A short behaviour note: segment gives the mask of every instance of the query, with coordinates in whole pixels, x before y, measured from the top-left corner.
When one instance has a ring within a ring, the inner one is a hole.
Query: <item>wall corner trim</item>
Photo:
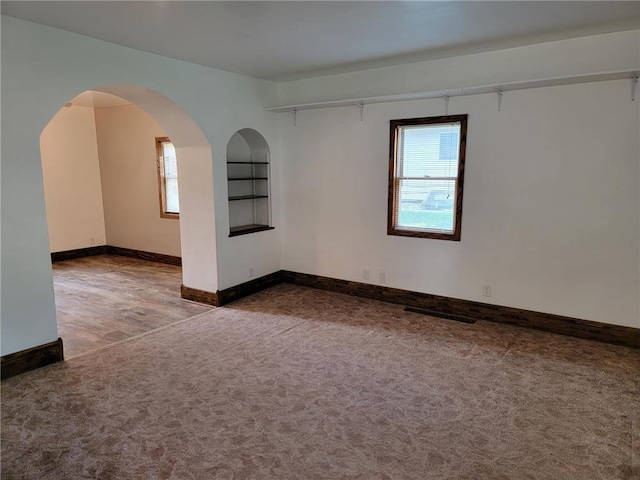
[[[1,365],[1,377],[3,380],[50,364],[59,362],[64,360],[63,341],[59,338],[55,341],[10,354],[1,357],[0,361]]]
[[[92,256],[106,255],[108,246],[104,245],[99,246],[94,246],[83,248],[71,250],[55,252],[51,252],[51,258],[52,262],[56,262]]]
[[[278,271],[255,279],[217,292],[218,300],[218,306],[225,305],[234,301],[274,286],[283,282],[282,271]]]
[[[219,306],[218,295],[217,293],[210,292],[186,286],[183,283],[181,286],[181,298],[203,304],[214,306]]]
[[[163,254],[132,249],[106,245],[106,254],[129,257],[144,260],[173,265],[180,266],[182,265],[182,261],[181,257],[174,256]]]

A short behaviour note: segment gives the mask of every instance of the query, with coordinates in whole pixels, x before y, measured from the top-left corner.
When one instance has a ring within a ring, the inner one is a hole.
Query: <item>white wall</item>
[[[93,108],[76,106],[60,109],[42,132],[40,143],[50,246],[52,252],[57,252],[106,244],[100,171],[96,135],[96,128]]]
[[[281,114],[283,209],[283,269],[362,282],[362,268],[371,269],[371,283],[379,283],[378,272],[385,272],[387,286],[640,328],[639,290],[640,149],[638,141],[640,101],[631,102],[629,80],[515,91],[504,94],[502,112],[498,112],[495,94],[451,98],[448,113],[469,115],[461,242],[386,236],[389,120],[443,114],[444,105],[441,99],[366,105],[362,123],[357,107],[341,107],[298,112],[296,127],[289,114]],[[492,285],[492,298],[481,297],[481,284]]]
[[[107,245],[177,256],[181,256],[180,231],[180,223],[178,219],[160,217],[160,210],[155,138],[167,136],[163,128],[149,115],[134,105],[95,108],[96,127],[102,184]]]
[[[97,245],[109,245],[177,256],[181,255],[179,220],[160,217],[155,138],[167,135],[163,128],[149,115],[133,104],[98,108],[75,106],[60,109],[45,128],[40,139],[49,237],[52,253]]]
[[[502,117],[495,110],[495,95],[452,99],[449,111],[470,113],[469,150],[462,243],[423,241],[385,235],[388,119],[442,113],[442,101],[421,101],[367,106],[362,124],[356,107],[298,112],[298,126],[293,128],[291,116],[266,113],[262,106],[458,87],[468,83],[524,80],[638,66],[638,31],[563,43],[553,42],[532,50],[515,49],[437,63],[425,62],[384,72],[378,70],[293,82],[276,84],[125,48],[79,35],[2,16],[2,139],[1,150],[2,260],[1,355],[53,341],[57,337],[39,141],[42,130],[64,103],[89,88],[122,96],[152,115],[172,138],[183,161],[179,166],[182,214],[180,220],[184,284],[210,292],[247,281],[250,266],[258,277],[284,268],[360,280],[361,266],[386,271],[388,285],[477,300],[479,283],[492,283],[494,302],[638,327],[638,207],[638,103],[629,103],[629,82],[564,87],[506,94]],[[273,230],[230,238],[225,161],[227,140],[240,128],[255,128],[271,147]],[[565,132],[552,129],[563,120],[572,120]],[[285,206],[286,227],[281,223],[281,206]],[[286,170],[282,171],[280,151],[286,156]],[[565,195],[558,192],[559,183],[567,188]],[[565,180],[571,171],[575,176],[569,184]],[[545,175],[557,168],[557,177]]]
[[[3,16],[1,33],[2,83],[2,118],[12,120],[2,122],[1,188],[2,200],[2,254],[1,355],[7,354],[52,341],[57,337],[39,141],[41,132],[57,111],[69,100],[87,89],[105,90],[135,103],[153,116],[174,140],[179,158],[189,158],[179,168],[182,213],[180,218],[183,255],[183,278],[185,285],[209,291],[227,287],[248,279],[248,265],[254,266],[257,277],[281,269],[280,244],[279,186],[274,178],[274,230],[233,238],[228,237],[228,212],[226,196],[226,144],[236,130],[249,127],[258,130],[270,145],[278,145],[277,115],[264,112],[262,106],[276,94],[275,84],[130,49],[63,31]],[[199,126],[207,141],[201,143],[193,132],[193,125]],[[279,177],[279,159],[272,156],[272,172]]]

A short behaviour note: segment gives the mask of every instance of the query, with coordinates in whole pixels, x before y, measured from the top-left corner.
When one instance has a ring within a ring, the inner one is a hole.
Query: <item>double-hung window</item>
[[[178,182],[176,153],[174,146],[168,137],[164,137],[156,138],[157,165],[160,195],[161,218],[179,218]]]
[[[388,217],[388,235],[396,235],[453,240],[460,240],[467,122],[467,114],[447,116],[395,120],[391,120],[390,145]]]

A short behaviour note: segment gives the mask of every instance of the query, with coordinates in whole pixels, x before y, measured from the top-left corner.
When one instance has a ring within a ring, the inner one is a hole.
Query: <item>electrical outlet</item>
[[[370,271],[367,269],[363,269],[362,272],[362,279],[365,280],[369,280],[370,278]]]
[[[253,277],[255,274],[254,268],[252,267],[250,267],[249,270],[249,277]]]
[[[483,285],[482,286],[482,296],[487,297],[491,297],[491,285],[485,285],[487,284]]]
[[[90,245],[93,246],[94,246],[96,242],[95,243],[95,239],[96,238],[92,237],[90,239]]]
[[[379,282],[380,284],[384,284],[386,281],[386,273],[384,272],[379,272]]]

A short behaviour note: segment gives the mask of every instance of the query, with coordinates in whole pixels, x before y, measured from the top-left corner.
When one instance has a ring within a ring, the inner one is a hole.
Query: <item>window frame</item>
[[[459,115],[451,115],[390,120],[389,174],[388,195],[387,235],[391,235],[455,241],[460,241],[461,237],[462,209],[463,204],[464,176],[468,113]],[[455,197],[455,220],[453,233],[445,233],[437,231],[406,229],[397,226],[394,213],[396,209],[396,192],[400,182],[396,175],[397,169],[398,134],[400,127],[441,124],[460,123],[459,150]]]
[[[179,219],[179,213],[169,212],[166,211],[166,186],[165,175],[164,154],[162,144],[165,143],[172,143],[169,137],[155,137],[156,151],[156,159],[159,191],[160,213],[160,218]]]

